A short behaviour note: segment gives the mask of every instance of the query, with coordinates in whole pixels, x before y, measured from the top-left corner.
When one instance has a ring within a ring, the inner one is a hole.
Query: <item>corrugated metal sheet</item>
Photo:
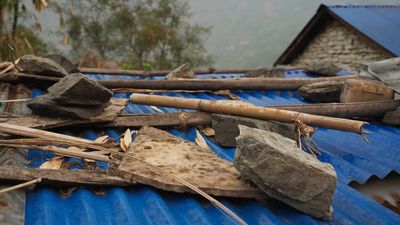
[[[355,28],[362,33],[379,44],[390,52],[397,56],[400,56],[400,4],[394,5],[334,5],[328,6],[330,11],[331,11]]]
[[[398,147],[400,143],[400,129],[373,123],[365,128],[373,134],[369,138],[372,144],[365,143],[359,135],[326,129],[319,129],[315,134],[314,139],[318,144],[322,153],[320,160],[331,163],[336,169],[340,181],[334,197],[334,216],[332,221],[328,222],[318,221],[291,208],[280,202],[273,200],[262,203],[253,200],[222,198],[217,198],[250,224],[400,224],[400,216],[376,203],[347,185],[350,181],[365,182],[370,176],[384,177],[391,171],[400,171],[400,151]],[[69,197],[61,197],[57,190],[50,188],[39,188],[32,192],[28,192],[26,208],[26,224],[235,224],[208,202],[197,196],[167,192],[144,186],[138,186],[131,188],[107,188],[105,196],[98,196],[88,189],[84,188],[78,189]],[[295,104],[304,103],[297,93],[285,91],[281,92],[237,91],[235,94],[244,100],[259,105],[268,105]],[[77,133],[69,133],[91,139],[95,139],[101,133],[106,133],[117,141],[121,131],[113,130],[88,130]],[[208,99],[226,99],[223,97],[208,93],[159,93],[163,95]],[[229,160],[233,160],[234,148],[221,148],[206,137],[207,144],[220,156]],[[125,109],[125,113],[155,113],[154,109],[147,106],[131,104]],[[32,150],[29,155],[31,166],[39,166],[48,155]],[[194,141],[195,133],[194,128],[184,132],[172,129],[171,133],[187,140]],[[287,74],[288,77],[304,77],[303,71],[294,71]],[[97,79],[112,79],[112,76],[102,75],[91,75]],[[130,93],[116,93],[115,97],[127,98]],[[159,107],[163,112],[173,112],[178,109]],[[118,79],[139,79],[139,77],[119,76]],[[31,95],[36,96],[43,93],[39,90],[34,90]],[[201,75],[209,78],[220,77],[220,75]],[[226,75],[222,77],[236,77],[241,75]],[[154,77],[150,79],[163,79],[160,77]]]

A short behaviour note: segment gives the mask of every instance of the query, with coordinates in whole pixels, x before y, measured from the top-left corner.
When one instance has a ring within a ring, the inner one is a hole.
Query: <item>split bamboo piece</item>
[[[176,97],[170,97],[153,95],[139,94],[132,94],[130,98],[133,103],[170,107],[192,109],[215,113],[219,113],[268,120],[273,120],[283,122],[293,122],[299,117],[303,122],[309,125],[357,133],[361,134],[366,133],[362,130],[362,126],[369,123],[360,121],[315,115],[279,109],[254,106],[247,104],[239,104],[235,101],[215,101],[196,99],[191,99]]]
[[[19,189],[25,187],[38,183],[39,183],[43,180],[40,178],[39,178],[26,182],[13,186],[0,190],[0,194],[1,194],[11,191]]]

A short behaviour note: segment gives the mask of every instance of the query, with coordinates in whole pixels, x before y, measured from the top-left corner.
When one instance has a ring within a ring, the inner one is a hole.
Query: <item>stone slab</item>
[[[240,135],[237,139],[238,146],[235,155],[234,165],[240,171],[241,176],[252,181],[262,190],[268,195],[281,201],[299,210],[316,218],[327,220],[331,219],[333,210],[332,205],[332,201],[337,182],[336,173],[333,167],[329,164],[320,162],[319,160],[297,147],[295,141],[273,132],[248,127],[239,125],[240,131]]]
[[[84,75],[79,73],[75,73],[65,77],[50,87],[48,89],[48,95],[50,99],[57,102],[61,104],[89,105],[100,105],[105,103],[109,101],[112,95],[112,92],[97,82]]]
[[[219,114],[211,114],[212,123],[212,127],[215,131],[215,140],[218,145],[226,147],[231,147],[236,146],[236,139],[239,135],[239,129],[238,125],[244,125],[250,127],[276,132],[290,139],[294,139],[294,125],[292,124],[273,121],[269,121],[254,119],[243,117],[227,115]]]

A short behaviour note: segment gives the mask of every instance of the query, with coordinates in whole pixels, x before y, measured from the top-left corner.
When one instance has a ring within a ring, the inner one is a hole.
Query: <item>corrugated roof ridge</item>
[[[324,4],[326,7],[331,8],[400,8],[400,4],[393,3],[387,4],[362,4],[352,3],[350,4]]]

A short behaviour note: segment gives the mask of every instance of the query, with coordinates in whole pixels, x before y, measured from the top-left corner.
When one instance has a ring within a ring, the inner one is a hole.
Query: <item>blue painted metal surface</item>
[[[395,5],[334,5],[328,6],[329,10],[341,18],[362,33],[383,47],[390,52],[397,56],[400,56],[400,3]]]
[[[384,177],[393,170],[400,172],[400,129],[379,124],[372,124],[365,128],[373,134],[369,138],[371,144],[365,143],[359,135],[326,129],[319,129],[313,136],[322,153],[319,160],[331,163],[337,171],[339,182],[334,198],[333,206],[334,210],[333,220],[328,222],[318,221],[291,208],[275,200],[269,200],[263,203],[253,200],[225,198],[217,198],[250,224],[400,224],[400,216],[378,204],[348,186],[349,181],[356,181],[362,183],[372,176]],[[98,196],[88,189],[80,188],[69,197],[61,197],[57,189],[47,188],[39,188],[27,194],[26,213],[26,224],[159,224],[236,224],[207,201],[197,196],[186,194],[180,194],[162,191],[149,187],[140,185],[132,188],[106,188],[106,196]],[[305,104],[297,93],[286,91],[279,92],[271,91],[237,91],[233,93],[243,100],[259,105]],[[120,131],[112,130],[87,130],[77,133],[66,133],[91,139],[95,139],[101,133],[107,134],[118,142]],[[221,157],[232,161],[234,156],[235,148],[221,148],[211,140],[205,137],[208,146]],[[159,93],[164,95],[215,100],[226,98],[208,93]],[[131,104],[124,110],[128,113],[157,113],[154,109],[147,106]],[[42,163],[45,158],[50,156],[38,151],[31,151],[28,156],[32,162],[31,166],[36,167]],[[186,140],[194,141],[195,135],[195,129],[190,129],[184,132],[173,129],[169,132]],[[302,77],[307,76],[301,71],[292,71],[287,73],[287,77]],[[116,76],[98,75],[91,75],[97,79],[111,79]],[[130,93],[115,93],[113,97],[128,98]],[[158,107],[165,112],[174,112],[181,109]],[[42,91],[37,89],[32,92],[33,97],[41,95]],[[118,79],[140,79],[139,77],[119,76]],[[216,78],[221,76],[209,74],[201,77]],[[221,75],[226,78],[242,76],[243,75]],[[103,164],[101,168],[108,167]]]

